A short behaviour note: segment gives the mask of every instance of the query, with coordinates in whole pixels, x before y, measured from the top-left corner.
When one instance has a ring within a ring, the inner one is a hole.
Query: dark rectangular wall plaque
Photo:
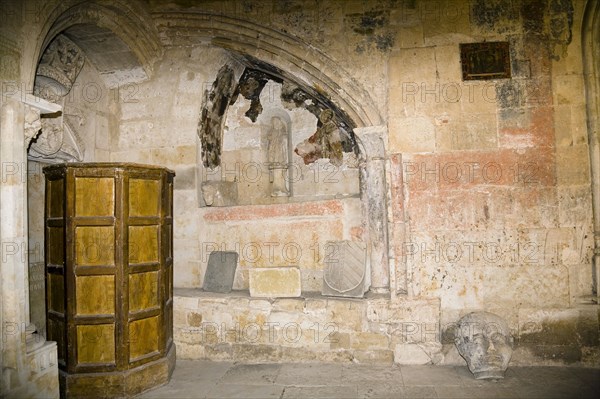
[[[232,289],[238,261],[238,253],[233,251],[212,251],[209,256],[206,272],[204,277],[203,290],[210,292],[229,293]]]
[[[460,44],[460,48],[462,69],[463,80],[485,80],[509,78],[511,77],[509,46],[509,42],[485,42],[483,43],[466,43]]]

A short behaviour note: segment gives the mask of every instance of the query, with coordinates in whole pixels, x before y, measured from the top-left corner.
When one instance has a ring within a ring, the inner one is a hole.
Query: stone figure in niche
[[[502,379],[511,357],[513,340],[507,322],[499,316],[488,312],[473,312],[466,315],[459,320],[456,331],[455,343],[459,353],[466,361],[469,369],[474,375],[476,379]]]
[[[271,118],[271,127],[268,133],[267,140],[267,159],[268,163],[271,188],[271,196],[289,196],[289,189],[287,176],[288,166],[288,133],[286,124],[278,117]]]
[[[333,165],[340,166],[343,160],[343,147],[341,139],[340,131],[334,120],[333,110],[327,109],[320,112],[319,119],[321,126],[317,129],[316,133],[300,144],[295,148],[295,153],[302,157],[305,164],[309,164],[320,158],[328,158]]]

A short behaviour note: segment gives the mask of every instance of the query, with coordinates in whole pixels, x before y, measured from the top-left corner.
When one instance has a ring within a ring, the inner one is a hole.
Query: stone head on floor
[[[470,371],[474,374],[476,379],[499,379],[504,378],[504,373],[508,366],[512,353],[513,340],[507,322],[499,316],[488,312],[473,312],[464,316],[459,320],[456,331],[455,343],[460,354],[466,361]]]

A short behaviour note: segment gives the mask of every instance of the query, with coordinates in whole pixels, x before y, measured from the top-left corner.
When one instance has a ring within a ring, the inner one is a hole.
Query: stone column
[[[371,273],[371,290],[375,292],[389,292],[390,282],[390,275],[388,253],[388,244],[387,207],[386,201],[387,195],[385,162],[385,150],[384,141],[386,126],[373,126],[364,128],[355,128],[354,132],[358,140],[361,151],[360,183],[363,218],[366,222],[366,234],[368,257],[368,263]]]
[[[0,119],[0,162],[1,168],[0,191],[0,210],[1,264],[0,275],[2,311],[2,389],[5,393],[25,385],[27,376],[24,362],[26,350],[25,343],[25,328],[27,324],[26,305],[26,253],[25,205],[26,201],[25,192],[26,186],[23,180],[23,167],[25,167],[24,130],[24,115],[25,107],[23,103],[13,98],[3,97],[1,102]]]
[[[2,354],[2,373],[0,384],[2,391],[14,396],[25,395],[42,391],[36,388],[34,374],[30,368],[32,363],[39,364],[38,357],[56,357],[56,348],[54,343],[46,345],[43,339],[34,335],[35,327],[30,325],[28,293],[27,224],[27,147],[31,139],[38,133],[41,126],[39,117],[41,112],[51,113],[61,111],[59,106],[23,93],[18,93],[12,96],[2,96],[0,107],[0,164],[1,168],[0,189],[0,230],[1,252],[0,285],[2,333],[2,341],[0,346]],[[46,393],[57,394],[57,382]],[[36,351],[44,345],[44,352]],[[55,361],[52,365],[56,368]]]

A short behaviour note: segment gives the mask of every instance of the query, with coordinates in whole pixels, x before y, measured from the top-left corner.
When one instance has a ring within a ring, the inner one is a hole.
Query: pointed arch
[[[153,14],[161,37],[166,44],[177,44],[177,32],[184,32],[186,39],[197,38],[198,42],[209,40],[214,45],[228,50],[239,55],[241,61],[251,65],[255,68],[264,68],[275,67],[277,71],[269,70],[270,73],[279,73],[313,95],[327,98],[336,106],[346,112],[356,127],[378,126],[383,123],[381,116],[370,96],[353,77],[340,67],[338,63],[319,50],[296,37],[253,22],[227,16],[197,12],[192,13],[178,12],[163,12]],[[256,59],[264,63],[257,65]]]

